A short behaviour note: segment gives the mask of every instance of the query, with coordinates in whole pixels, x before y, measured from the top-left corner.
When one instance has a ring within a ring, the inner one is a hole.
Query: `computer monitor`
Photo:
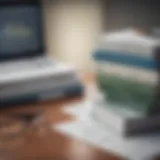
[[[26,2],[21,0],[0,0],[0,61],[16,59],[21,58],[32,57],[40,55],[44,53],[43,35],[42,18],[42,14],[41,5],[39,1],[37,0],[27,0]]]

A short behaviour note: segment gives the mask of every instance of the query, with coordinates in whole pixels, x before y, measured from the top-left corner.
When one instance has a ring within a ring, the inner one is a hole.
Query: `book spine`
[[[118,64],[123,64],[125,66],[129,66],[139,68],[141,68],[149,70],[155,70],[156,68],[156,63],[152,56],[151,58],[150,56],[150,58],[148,57],[128,54],[127,53],[110,51],[96,50],[93,54],[93,58],[95,61],[99,61],[110,62]]]
[[[116,76],[130,80],[138,82],[141,82],[150,85],[156,85],[158,82],[158,75],[156,71],[149,70],[137,68],[132,67],[128,66],[127,67],[122,64],[118,64],[111,62],[105,62],[97,61],[95,64],[95,69],[97,72],[99,71],[104,74],[110,76]]]
[[[147,46],[143,44],[139,45],[135,44],[130,44],[126,42],[125,41],[125,45],[122,41],[122,43],[111,42],[107,41],[107,43],[105,40],[101,40],[98,46],[97,45],[97,50],[109,51],[116,52],[125,53],[131,55],[136,55],[146,57],[150,57],[152,56],[152,52],[154,45],[152,47],[150,46],[151,45]]]

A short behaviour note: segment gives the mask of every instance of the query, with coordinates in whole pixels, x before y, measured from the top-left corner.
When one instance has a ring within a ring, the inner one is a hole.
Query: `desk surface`
[[[28,128],[26,132],[16,140],[12,142],[12,145],[8,146],[8,148],[4,150],[0,148],[0,159],[14,160],[120,160],[120,158],[116,156],[111,153],[104,151],[93,146],[66,136],[60,134],[48,128],[46,129],[37,130],[36,128]],[[77,101],[81,98],[73,98],[71,99],[66,99],[47,102],[36,104],[32,104],[25,106],[21,106],[14,108],[8,109],[0,112],[0,116],[7,113],[15,113],[17,114],[33,112],[40,112],[43,110],[44,114],[43,115],[43,119],[48,127],[52,124],[56,124],[65,121],[71,121],[75,118],[61,112],[62,105],[72,102],[70,101]],[[84,79],[87,83],[91,81],[91,77],[87,75]]]

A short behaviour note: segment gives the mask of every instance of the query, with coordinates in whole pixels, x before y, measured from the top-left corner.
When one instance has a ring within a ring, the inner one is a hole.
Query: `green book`
[[[96,79],[98,86],[105,96],[106,98],[107,103],[118,105],[124,108],[129,109],[135,110],[141,112],[145,114],[149,114],[150,111],[153,106],[156,96],[157,92],[158,78],[158,74],[156,70],[150,70],[138,67],[134,67],[122,64],[118,64],[114,62],[104,61],[97,61],[96,74]]]
[[[98,73],[96,77],[97,77],[97,83],[100,89],[104,94],[106,97],[107,102],[115,104],[119,104],[119,106],[126,108],[131,108],[134,110],[138,110],[138,111],[147,113],[148,110],[154,99],[155,91],[155,85],[151,84],[147,84],[140,82],[136,82],[136,81],[125,78],[120,77],[113,75],[106,75],[102,73]]]

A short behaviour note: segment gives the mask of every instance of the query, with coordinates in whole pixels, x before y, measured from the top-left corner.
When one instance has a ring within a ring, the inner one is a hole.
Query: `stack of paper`
[[[65,134],[74,138],[81,140],[85,142],[110,151],[118,155],[130,160],[146,160],[158,155],[160,152],[160,136],[139,137],[130,139],[124,138],[120,136],[114,132],[108,127],[103,125],[92,119],[93,118],[89,116],[90,115],[90,111],[88,111],[88,108],[92,108],[93,102],[93,101],[86,100],[86,101],[76,104],[72,104],[72,106],[66,107],[64,108],[64,112],[73,115],[77,117],[77,121],[73,122],[69,122],[55,126],[53,126],[53,129],[55,129],[61,133]],[[89,117],[83,117],[87,114],[89,115],[87,116]]]

